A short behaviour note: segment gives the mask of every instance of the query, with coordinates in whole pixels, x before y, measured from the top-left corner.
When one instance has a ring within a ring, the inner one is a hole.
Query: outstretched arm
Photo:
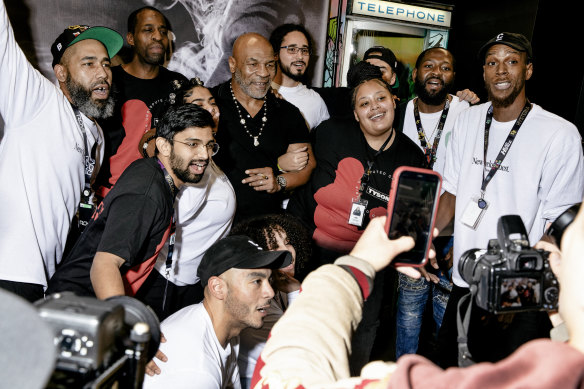
[[[309,274],[302,285],[302,292],[275,326],[256,366],[252,387],[260,380],[264,388],[283,387],[294,382],[297,387],[301,384],[305,386],[329,384],[343,378],[349,378],[348,356],[351,342],[351,335],[360,321],[364,296],[368,295],[376,272],[388,265],[397,254],[413,248],[414,242],[410,236],[390,241],[384,229],[386,216],[372,219],[351,254],[340,258],[332,265],[326,265]]]
[[[35,117],[47,100],[47,92],[55,93],[55,86],[35,69],[29,62],[15,40],[14,33],[8,18],[4,1],[0,1],[0,85],[2,85],[2,92],[0,96],[0,114],[9,129],[16,127]]]

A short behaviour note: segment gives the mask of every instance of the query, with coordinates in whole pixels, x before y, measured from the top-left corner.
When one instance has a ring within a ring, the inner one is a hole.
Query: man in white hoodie
[[[70,26],[52,44],[53,66],[58,86],[41,75],[28,61],[16,42],[7,15],[4,2],[0,2],[0,83],[3,92],[0,97],[0,114],[5,123],[4,134],[0,147],[0,286],[33,301],[42,298],[49,279],[61,259],[73,217],[79,212],[81,226],[91,216],[92,206],[91,184],[101,162],[103,133],[94,120],[110,116],[113,110],[113,101],[110,96],[111,81],[110,60],[123,45],[123,38],[116,32],[104,27]]]

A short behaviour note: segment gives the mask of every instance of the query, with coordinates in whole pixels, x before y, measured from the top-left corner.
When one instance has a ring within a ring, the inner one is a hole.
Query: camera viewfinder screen
[[[508,309],[509,310],[521,309],[531,307],[537,307],[541,305],[541,281],[540,277],[500,277],[499,294],[499,308],[502,310]]]
[[[431,235],[432,217],[434,210],[435,202],[438,195],[439,181],[439,176],[410,172],[405,172],[400,175],[389,232],[389,239],[396,239],[402,236],[410,236],[414,238],[415,242],[415,246],[411,251],[403,253],[396,257],[396,262],[402,263],[415,264],[422,263],[425,258],[429,238]]]

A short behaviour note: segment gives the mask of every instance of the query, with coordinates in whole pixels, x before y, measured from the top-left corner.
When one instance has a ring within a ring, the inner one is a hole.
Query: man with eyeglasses
[[[278,58],[278,70],[272,84],[272,88],[276,90],[288,101],[299,109],[311,130],[323,121],[330,117],[325,103],[318,93],[306,87],[302,82],[309,63],[312,47],[312,39],[304,26],[297,24],[285,24],[277,27],[272,33],[269,40]]]
[[[158,254],[165,241],[169,240],[169,261],[172,262],[172,253],[175,248],[176,223],[173,207],[177,193],[185,185],[201,182],[212,156],[219,150],[212,133],[214,123],[211,114],[198,106],[188,104],[169,108],[158,123],[156,140],[157,152],[156,157],[137,160],[128,167],[97,209],[86,229],[50,281],[47,294],[65,291],[71,291],[79,295],[95,296],[101,300],[118,295],[134,296],[148,305],[162,318],[169,314],[168,307],[172,305],[172,299],[182,293],[181,288],[166,279],[158,272],[152,272]],[[167,287],[162,290],[154,287],[158,280]]]

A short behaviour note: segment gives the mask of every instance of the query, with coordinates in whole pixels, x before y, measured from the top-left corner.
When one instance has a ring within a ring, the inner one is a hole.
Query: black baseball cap
[[[51,52],[53,56],[52,67],[59,63],[66,49],[72,45],[82,40],[90,39],[94,39],[100,42],[105,46],[109,56],[111,58],[116,55],[123,45],[123,38],[119,33],[112,29],[105,27],[92,27],[85,25],[68,26],[55,40],[51,47]]]
[[[397,75],[397,59],[394,53],[390,49],[383,46],[373,46],[364,53],[363,60],[372,59],[378,59],[383,61],[387,63],[391,67],[393,71],[396,75],[396,80],[392,88],[399,88],[399,81]]]
[[[500,33],[483,45],[479,51],[479,60],[484,61],[487,50],[492,46],[498,44],[502,44],[513,48],[517,50],[522,52],[526,52],[528,59],[532,59],[532,47],[530,42],[524,35],[517,33],[505,32]]]
[[[242,235],[232,235],[218,241],[209,248],[204,255],[197,270],[197,275],[200,279],[202,287],[206,286],[210,277],[219,275],[232,268],[243,269],[257,269],[261,268],[278,269],[286,267],[292,263],[292,254],[288,251],[269,251],[263,249],[249,237]]]

